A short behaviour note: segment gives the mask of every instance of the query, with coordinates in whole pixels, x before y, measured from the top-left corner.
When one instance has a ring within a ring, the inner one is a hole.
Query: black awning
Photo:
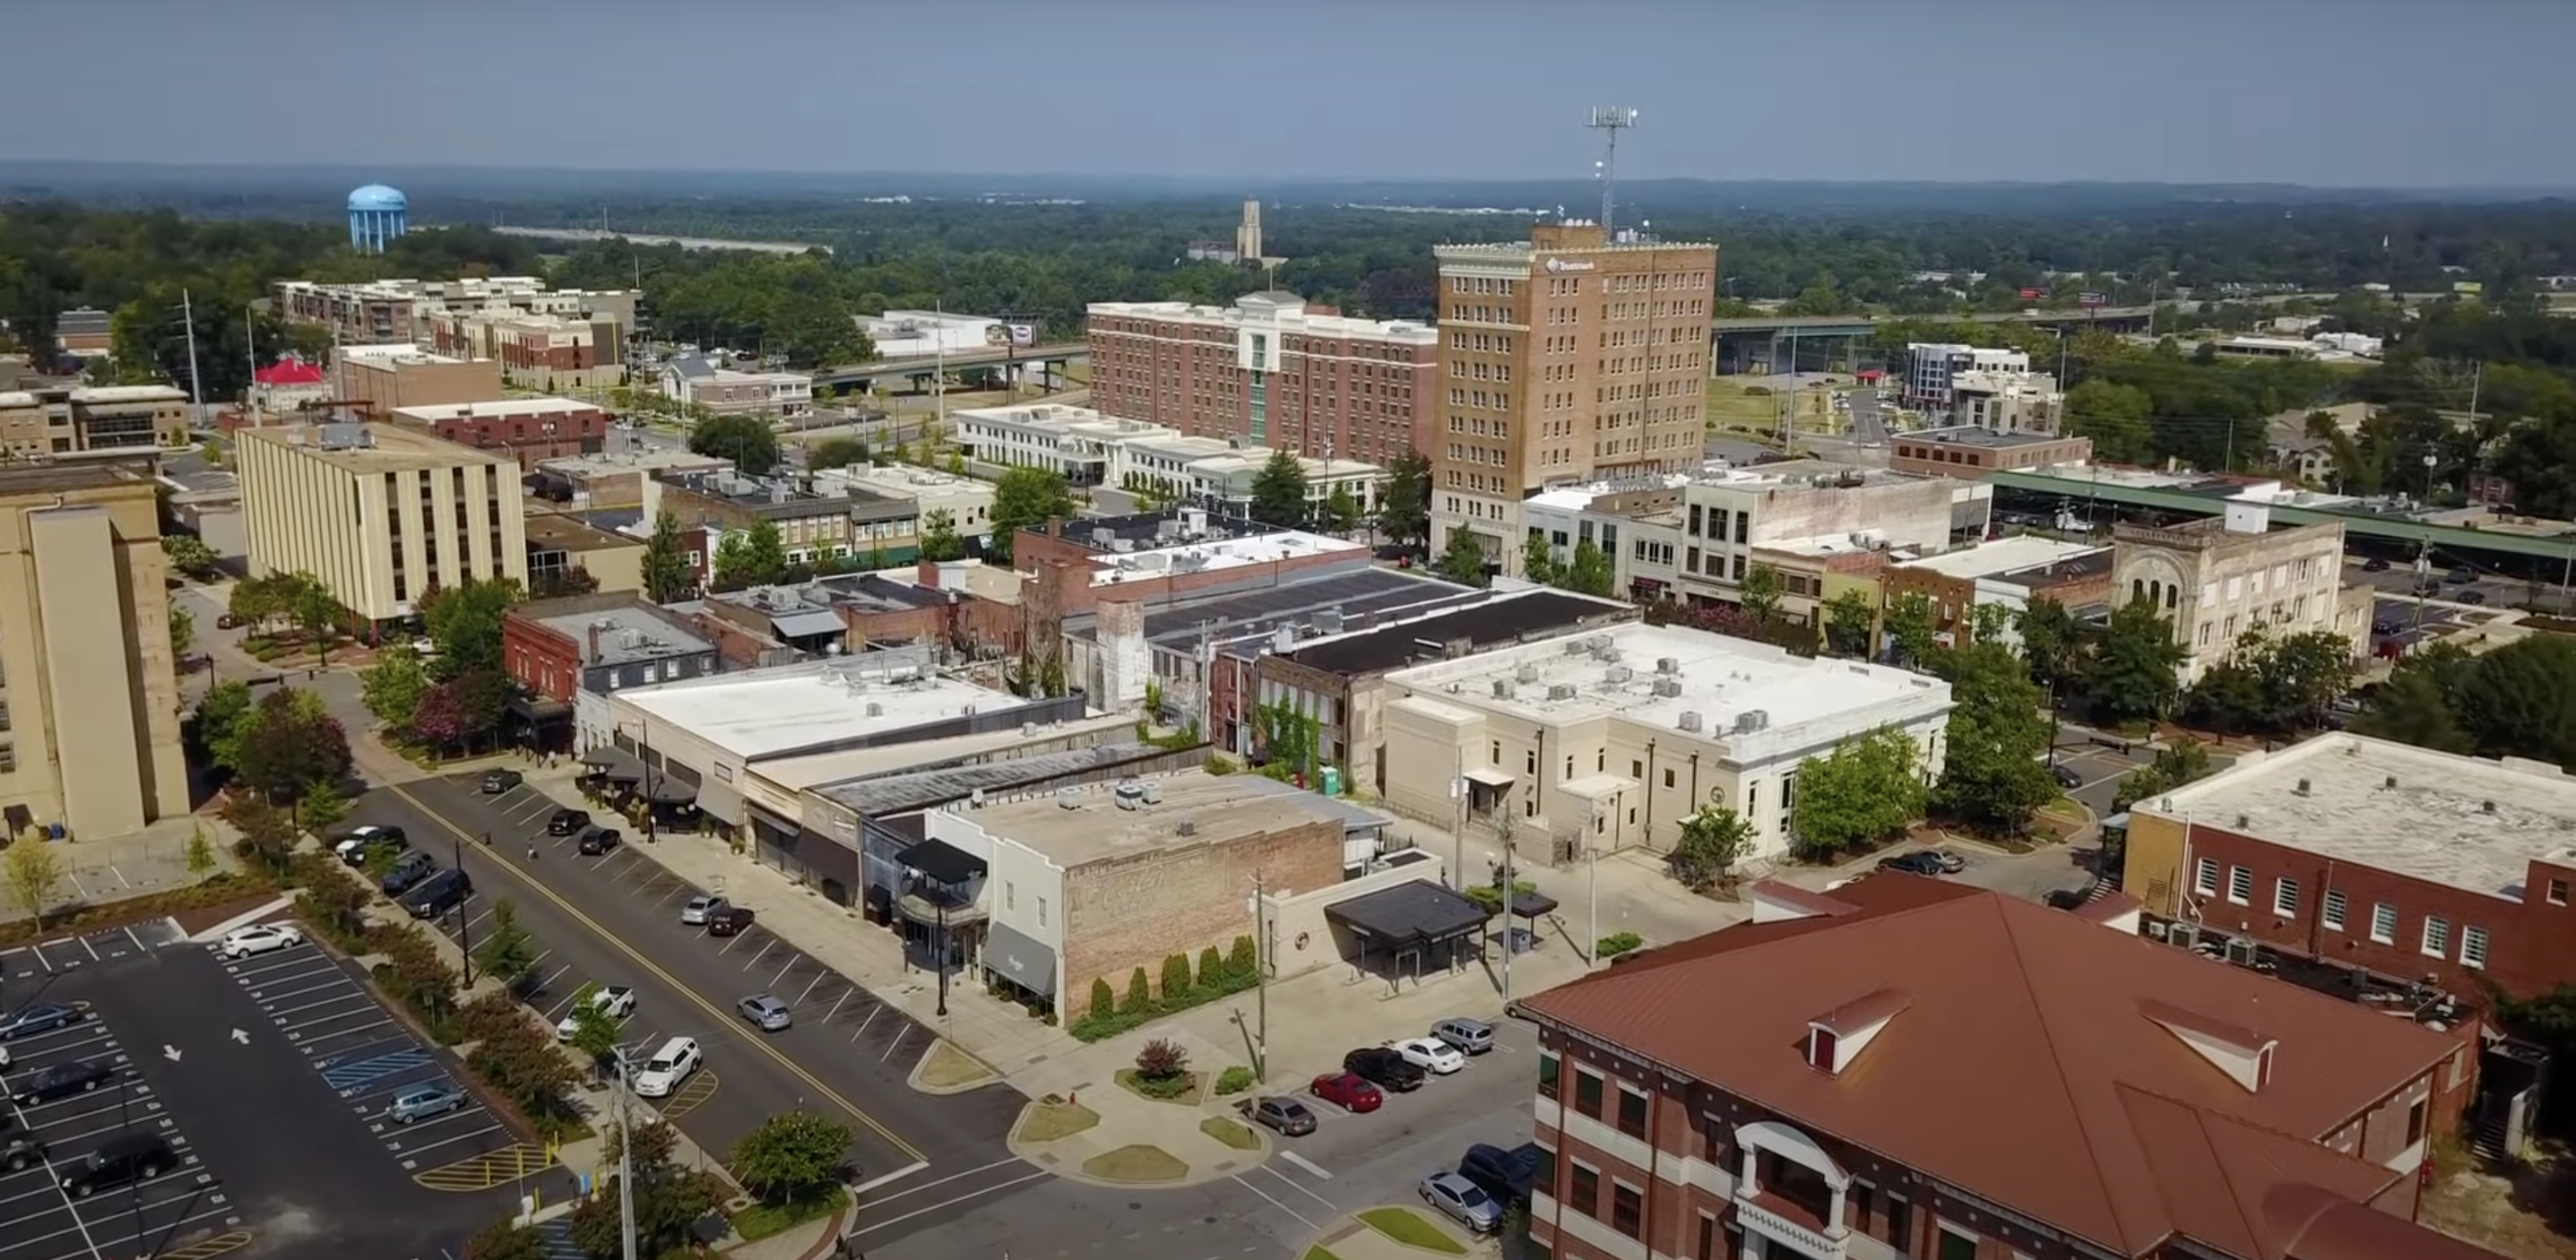
[[[0,808],[0,818],[5,818],[7,837],[0,837],[0,845],[23,836],[36,825],[30,807],[20,803],[13,803]]]
[[[595,777],[614,782],[643,782],[647,774],[646,767],[634,754],[608,746],[585,755],[584,760],[591,768]]]
[[[1560,907],[1557,900],[1538,891],[1513,893],[1510,903],[1510,915],[1523,918],[1538,918],[1552,913]]]
[[[573,713],[572,705],[545,696],[514,694],[508,702],[508,711],[532,723],[542,723],[569,719]]]
[[[666,804],[680,804],[695,801],[697,794],[697,785],[676,779],[667,775],[655,775],[644,781],[645,785],[644,795],[654,802]]]
[[[902,850],[896,859],[899,864],[941,884],[959,885],[984,875],[988,867],[986,861],[938,839],[929,839]]]
[[[1324,911],[1330,921],[1371,938],[1400,944],[1439,941],[1475,933],[1487,921],[1488,912],[1477,903],[1441,885],[1425,880],[1416,880],[1326,906]]]
[[[621,759],[632,760],[631,755],[613,746],[601,746],[583,753],[580,759],[586,765],[606,767],[618,765]]]

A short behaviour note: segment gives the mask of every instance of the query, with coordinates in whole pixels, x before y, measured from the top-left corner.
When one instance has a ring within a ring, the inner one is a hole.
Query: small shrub
[[[1241,980],[1250,979],[1256,976],[1258,968],[1257,948],[1254,939],[1249,935],[1238,935],[1234,940],[1228,961],[1227,971],[1229,978]]]
[[[511,1028],[527,1023],[526,1015],[520,1004],[503,991],[496,990],[487,993],[464,1006],[458,1013],[459,1026],[469,1040],[486,1041],[498,1036],[506,1036]]]
[[[1147,1077],[1139,1074],[1131,1078],[1131,1086],[1138,1093],[1146,1097],[1159,1100],[1175,1099],[1187,1094],[1195,1087],[1195,1082],[1186,1071],[1170,1077],[1160,1078]]]
[[[1092,982],[1088,1009],[1089,1017],[1095,1020],[1103,1020],[1113,1017],[1116,1012],[1115,992],[1105,977],[1096,977]]]
[[[1241,1093],[1253,1087],[1255,1081],[1251,1068],[1239,1065],[1227,1067],[1218,1077],[1214,1086],[1215,1093],[1221,1096]]]
[[[1202,950],[1198,962],[1198,983],[1201,987],[1212,988],[1219,987],[1228,976],[1224,960],[1216,948],[1210,945]]]
[[[1190,965],[1186,954],[1174,954],[1167,957],[1162,964],[1160,993],[1165,1003],[1174,1003],[1185,999],[1191,987]]]
[[[1212,776],[1230,775],[1239,772],[1240,766],[1230,758],[1222,755],[1212,755],[1204,765],[1203,770],[1205,774]]]
[[[1146,1043],[1140,1049],[1135,1059],[1138,1076],[1144,1080],[1164,1080],[1187,1073],[1187,1052],[1169,1039],[1157,1038]]]
[[[1152,996],[1145,970],[1140,965],[1133,969],[1123,1004],[1120,1009],[1121,1015],[1144,1015],[1152,1011]]]
[[[1624,931],[1599,938],[1596,948],[1596,956],[1602,958],[1613,958],[1639,949],[1643,943],[1638,933]]]

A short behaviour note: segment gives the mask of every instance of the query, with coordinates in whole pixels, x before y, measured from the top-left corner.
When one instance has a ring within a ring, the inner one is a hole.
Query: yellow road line
[[[720,1079],[714,1071],[702,1069],[668,1099],[659,1109],[664,1119],[675,1121],[702,1106],[713,1097],[720,1084]]]
[[[537,893],[707,1013],[717,1026],[731,1027],[736,1016],[720,1008],[686,984],[678,980],[615,933],[609,931],[554,890],[497,855],[492,860],[525,887]],[[749,1046],[767,1055],[826,1100],[839,1107],[911,1160],[926,1161],[926,1155],[838,1093],[763,1038],[743,1038]],[[480,840],[442,813],[427,806],[400,784],[388,784],[387,789],[470,844]]]
[[[210,1260],[247,1246],[254,1240],[254,1235],[245,1231],[234,1231],[191,1244],[177,1250],[157,1253],[154,1260]]]
[[[467,1193],[484,1191],[543,1171],[557,1163],[554,1154],[545,1147],[522,1143],[488,1152],[415,1173],[413,1180],[427,1189]]]

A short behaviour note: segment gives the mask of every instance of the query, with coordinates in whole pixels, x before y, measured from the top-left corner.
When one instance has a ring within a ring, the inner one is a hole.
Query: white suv
[[[701,1065],[701,1050],[693,1038],[675,1035],[667,1040],[643,1066],[634,1078],[633,1086],[637,1094],[644,1097],[667,1097]]]

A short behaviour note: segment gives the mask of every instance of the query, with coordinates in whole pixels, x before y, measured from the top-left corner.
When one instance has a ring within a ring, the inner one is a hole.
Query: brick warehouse
[[[1880,874],[1826,894],[1767,883],[1754,886],[1755,922],[1662,949],[1517,1005],[1541,1029],[1536,1140],[1546,1155],[1529,1215],[1534,1242],[1566,1260],[1730,1259],[1913,1260],[2467,1260],[2491,1255],[2412,1223],[2432,1135],[2450,1130],[2471,1091],[2476,1025],[2443,1032],[1999,894],[1909,876]]]
[[[2334,732],[2268,755],[2250,755],[2220,774],[2132,806],[2125,883],[2151,913],[2338,966],[2404,979],[2427,977],[2456,998],[2479,1004],[2490,985],[2527,997],[2576,980],[2576,780],[2550,764],[2454,755]]]

